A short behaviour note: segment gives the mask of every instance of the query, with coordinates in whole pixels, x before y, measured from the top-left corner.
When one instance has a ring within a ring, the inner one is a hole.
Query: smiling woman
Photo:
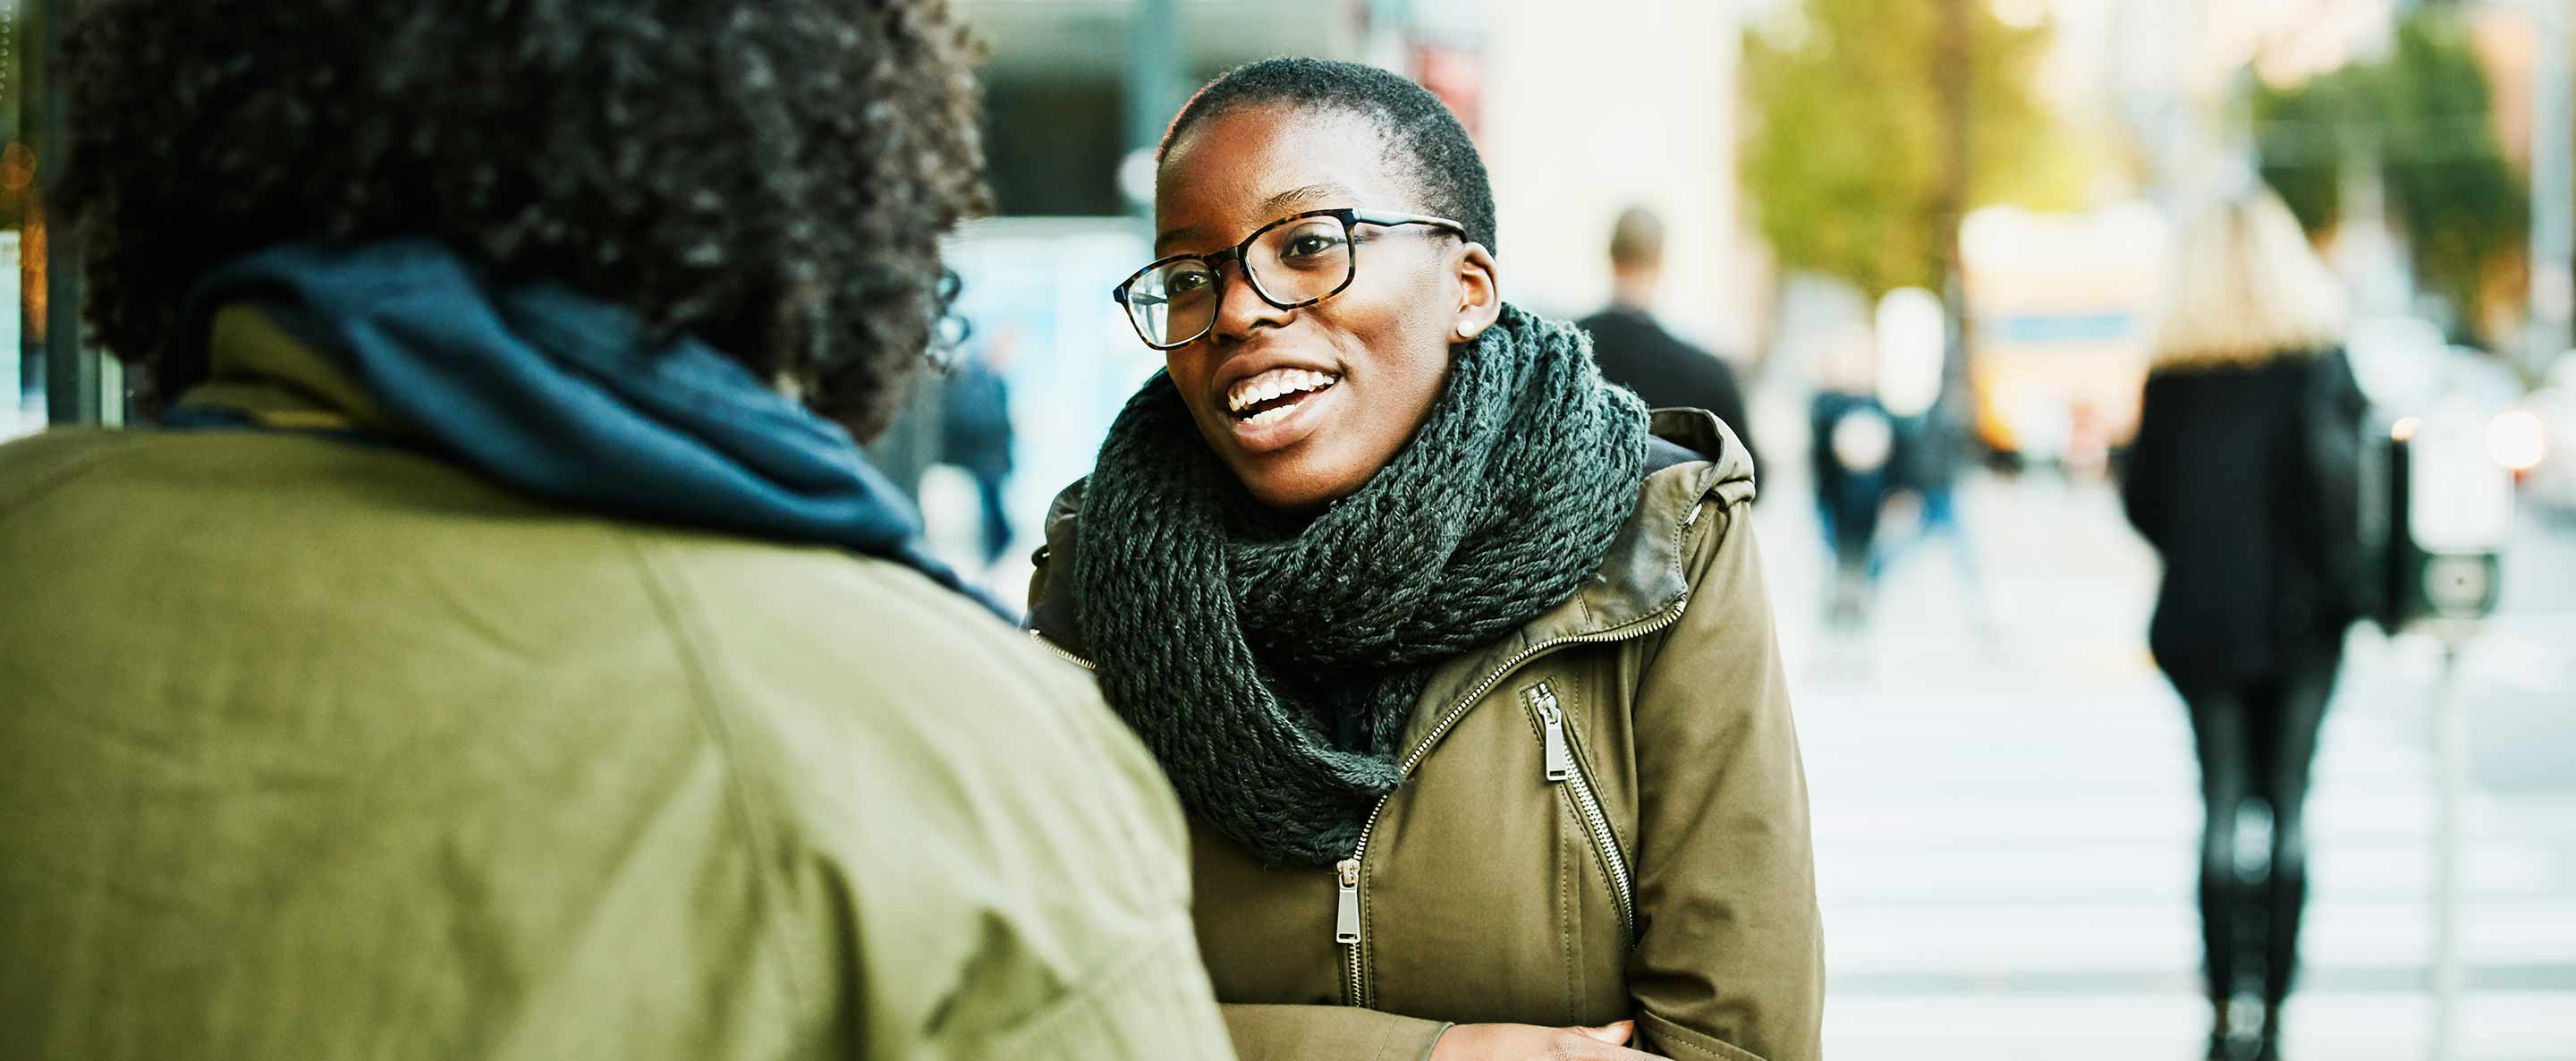
[[[1705,411],[1646,409],[1599,378],[1582,333],[1504,302],[1485,171],[1462,127],[1428,91],[1389,73],[1350,64],[1283,58],[1238,69],[1201,90],[1176,118],[1162,148],[1156,193],[1157,255],[1115,289],[1141,339],[1167,358],[1114,424],[1093,474],[1059,498],[1031,592],[1033,632],[1096,671],[1106,697],[1158,756],[1192,816],[1197,935],[1244,1058],[1814,1058],[1821,962],[1801,769],[1749,520],[1752,473],[1740,443]]]

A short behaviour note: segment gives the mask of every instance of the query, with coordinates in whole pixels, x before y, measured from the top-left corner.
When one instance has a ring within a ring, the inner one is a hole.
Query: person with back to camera
[[[2155,658],[2189,709],[2206,811],[2199,884],[2207,984],[2214,1013],[2209,1056],[2278,1058],[2283,1005],[2290,993],[2306,887],[2303,806],[2321,724],[2338,668],[2345,632],[2361,612],[2357,517],[2358,444],[2363,402],[2340,344],[2345,298],[2285,207],[2268,191],[2232,198],[2185,230],[2155,347],[2123,496],[2129,520],[2165,560],[2150,636]],[[2255,802],[2269,809],[2272,821],[2268,869],[2250,883],[2236,865],[2239,812]],[[2230,1003],[2246,978],[2259,979],[2264,1020],[2251,1036],[2231,1020]]]
[[[1652,408],[1700,408],[1717,416],[1745,446],[1748,460],[1758,461],[1746,400],[1733,367],[1720,358],[1671,334],[1654,315],[1653,306],[1663,275],[1665,229],[1661,218],[1645,207],[1629,207],[1615,217],[1608,249],[1613,271],[1611,305],[1576,323],[1592,338],[1596,362],[1605,380],[1633,391]]]
[[[1077,671],[1036,648],[923,556],[910,511],[858,453],[920,370],[940,298],[939,235],[983,204],[970,41],[937,0],[603,0],[386,5],[372,0],[99,0],[68,29],[74,156],[53,216],[79,234],[96,337],[149,375],[159,430],[58,430],[0,453],[0,1059],[645,1061],[813,1058],[1230,1058],[1190,929],[1184,819],[1149,756]]]
[[[1162,760],[1192,817],[1196,929],[1238,1050],[1248,1059],[1811,1059],[1817,1056],[1822,963],[1802,770],[1749,513],[1753,474],[1739,441],[1704,411],[1658,413],[1598,377],[1579,331],[1504,302],[1486,173],[1468,136],[1438,99],[1405,78],[1352,63],[1276,58],[1233,71],[1200,90],[1170,125],[1159,154],[1155,219],[1160,256],[1115,288],[1141,339],[1167,356],[1114,423],[1093,474],[1058,498],[1031,589],[1035,635],[1095,667],[1106,696]]]

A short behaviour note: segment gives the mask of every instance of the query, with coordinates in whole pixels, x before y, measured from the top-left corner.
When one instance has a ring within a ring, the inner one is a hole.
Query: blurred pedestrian
[[[926,362],[946,228],[983,207],[971,41],[935,0],[600,0],[395,6],[357,0],[86,3],[65,41],[75,123],[56,222],[78,232],[94,335],[148,378],[160,430],[59,430],[0,449],[0,974],[0,1059],[243,1061],[278,1059],[1230,1058],[1188,924],[1182,821],[1150,759],[1078,673],[1027,643],[922,552],[911,512],[858,454]]]
[[[2266,191],[2229,200],[2186,230],[2157,337],[2123,498],[2129,519],[2165,560],[2150,636],[2156,660],[2188,706],[2201,770],[2205,817],[2199,888],[2208,988],[2214,1012],[2210,1057],[2278,1057],[2281,1009],[2290,992],[2306,887],[2303,806],[2321,722],[2335,679],[2345,632],[2360,611],[2355,510],[2361,399],[2340,345],[2345,299],[2284,206]],[[2240,813],[2254,805],[2269,810],[2270,857],[2250,873],[2236,861]],[[2263,1015],[2259,1029],[2245,1029],[2230,1019],[2241,978],[2258,981]]]
[[[1279,58],[1239,68],[1200,90],[1172,123],[1157,160],[1155,260],[1116,288],[1141,339],[1168,359],[1115,421],[1092,475],[1059,498],[1030,595],[1037,633],[1096,666],[1105,693],[1161,758],[1192,817],[1198,928],[1238,1046],[1251,1058],[1817,1058],[1822,970],[1802,771],[1750,518],[1751,467],[1734,435],[1704,411],[1657,414],[1598,376],[1578,331],[1503,302],[1486,170],[1458,120],[1419,84],[1362,64]]]
[[[1014,431],[1011,419],[1009,387],[1002,370],[1014,339],[1004,333],[951,368],[942,382],[942,427],[941,462],[963,469],[975,483],[980,508],[982,563],[988,567],[1003,557],[1014,537],[1005,502],[1004,489],[1013,466]]]
[[[1888,493],[1895,443],[1894,426],[1876,394],[1876,356],[1873,333],[1867,325],[1852,324],[1828,333],[1819,352],[1817,387],[1810,406],[1810,465],[1819,520],[1831,560],[1827,598],[1828,628],[1849,634],[1866,628],[1874,603],[1877,570],[1873,562],[1878,528]]]
[[[1733,368],[1724,359],[1670,334],[1655,317],[1653,309],[1663,278],[1665,227],[1657,214],[1643,207],[1629,207],[1615,218],[1609,244],[1612,278],[1611,305],[1577,323],[1592,339],[1595,359],[1605,379],[1636,392],[1650,408],[1696,408],[1712,412],[1744,442],[1748,459],[1760,467],[1744,394]]]
[[[1939,297],[1921,288],[1900,288],[1881,298],[1876,315],[1876,397],[1889,419],[1894,441],[1886,484],[1890,495],[1914,499],[1917,512],[1914,534],[1875,547],[1871,561],[1873,583],[1925,544],[1937,540],[1949,546],[1963,616],[1981,633],[1992,636],[1993,624],[1974,543],[1959,510],[1957,482],[1967,458],[1967,426],[1949,382],[1948,355],[1954,337]]]

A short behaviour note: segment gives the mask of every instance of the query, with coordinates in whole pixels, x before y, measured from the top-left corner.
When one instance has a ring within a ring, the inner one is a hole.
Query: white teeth
[[[1274,369],[1259,376],[1238,382],[1229,392],[1227,399],[1230,411],[1238,414],[1249,407],[1292,393],[1318,391],[1328,388],[1337,382],[1337,377],[1314,371],[1294,369]],[[1267,422],[1254,417],[1250,422]]]

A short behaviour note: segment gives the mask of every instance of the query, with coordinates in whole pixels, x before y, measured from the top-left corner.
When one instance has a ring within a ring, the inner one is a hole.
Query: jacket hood
[[[1695,409],[1659,409],[1652,413],[1646,478],[1638,502],[1590,583],[1483,651],[1510,654],[1544,641],[1606,633],[1649,621],[1681,605],[1692,589],[1684,567],[1683,533],[1697,518],[1704,501],[1730,503],[1754,496],[1754,468],[1741,440],[1712,413]],[[1079,628],[1076,579],[1051,576],[1050,560],[1074,555],[1079,538],[1079,513],[1086,480],[1078,480],[1059,493],[1045,520],[1046,543],[1036,554],[1027,626],[1031,633],[1088,666],[1089,647]]]
[[[749,367],[686,335],[657,339],[639,314],[553,283],[496,281],[438,242],[396,240],[346,247],[292,244],[270,248],[216,269],[198,283],[183,317],[211,321],[209,362],[234,366],[248,385],[229,395],[264,402],[284,392],[309,394],[342,407],[309,412],[262,406],[226,417],[216,394],[184,394],[169,427],[286,427],[280,415],[344,421],[348,429],[396,421],[460,463],[532,495],[594,511],[781,540],[835,545],[901,563],[992,608],[990,599],[928,554],[911,503],[872,466],[846,431],[760,380]],[[266,318],[269,328],[224,316],[247,305]]]

